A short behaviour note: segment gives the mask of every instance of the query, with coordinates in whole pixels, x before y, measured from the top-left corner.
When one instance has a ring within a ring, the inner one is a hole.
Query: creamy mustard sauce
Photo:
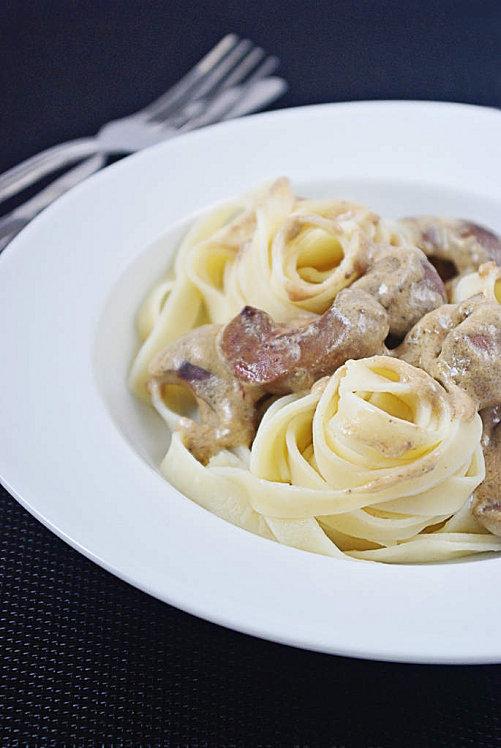
[[[387,353],[427,372],[451,394],[462,418],[471,418],[480,410],[484,426],[483,445],[487,473],[485,480],[475,493],[471,512],[491,532],[501,536],[501,304],[494,293],[481,293],[455,304],[448,304],[443,280],[451,280],[452,297],[462,277],[482,267],[478,283],[486,282],[501,264],[501,241],[495,234],[470,222],[432,217],[407,218],[396,224],[403,238],[399,246],[363,240],[357,259],[356,270],[323,315],[306,311],[290,322],[276,322],[268,313],[248,305],[226,325],[205,325],[192,330],[157,355],[149,367],[151,388],[182,386],[192,394],[198,410],[197,417],[184,417],[179,421],[185,445],[203,465],[220,450],[252,445],[263,404],[271,396],[305,391],[325,386],[326,379],[350,359],[360,359]],[[254,218],[244,215],[227,240],[237,252]],[[290,244],[299,236],[302,226],[296,220],[284,236]],[[389,353],[385,345],[389,334],[401,344]],[[416,397],[420,397],[419,381],[416,377]],[[477,287],[469,281],[460,288]],[[410,442],[404,445],[407,451],[415,447]],[[384,449],[397,449],[393,443]],[[375,445],[382,453],[384,445]]]

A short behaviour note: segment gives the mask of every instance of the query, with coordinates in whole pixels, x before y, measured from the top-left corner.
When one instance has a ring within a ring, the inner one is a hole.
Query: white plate
[[[213,127],[161,145],[125,160],[94,177],[49,208],[14,241],[0,260],[1,369],[2,419],[0,458],[1,481],[31,513],[78,550],[128,582],[182,609],[224,625],[262,637],[302,647],[358,657],[420,662],[476,663],[501,661],[500,558],[430,566],[395,566],[335,560],[302,552],[253,536],[216,518],[172,489],[155,469],[166,442],[156,418],[132,400],[125,387],[126,371],[135,345],[133,318],[143,293],[166,265],[189,215],[280,174],[288,174],[301,194],[328,194],[357,199],[388,215],[430,212],[467,217],[501,230],[501,112],[452,104],[377,102],[310,107],[261,115]]]

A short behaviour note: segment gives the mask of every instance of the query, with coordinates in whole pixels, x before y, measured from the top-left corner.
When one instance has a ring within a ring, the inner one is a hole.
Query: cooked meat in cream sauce
[[[446,387],[459,386],[470,396],[479,410],[501,402],[501,305],[475,297],[457,305],[447,304],[424,316],[408,334],[401,346],[393,351],[394,355],[425,370]]]
[[[151,383],[162,386],[175,384],[182,385],[191,391],[195,398],[198,408],[198,421],[188,418],[182,419],[182,432],[186,445],[199,460],[205,464],[213,453],[240,445],[249,445],[255,433],[255,406],[262,393],[235,378],[224,358],[219,352],[218,339],[221,329],[221,325],[204,325],[193,330],[168,347],[154,358],[150,365]]]
[[[452,266],[454,274],[476,271],[483,263],[493,260],[497,265],[501,265],[501,239],[495,234],[489,230],[472,222],[458,219],[449,219],[432,216],[422,216],[403,219],[397,223],[412,244],[418,247],[436,264],[438,269],[447,273],[448,267]],[[441,277],[449,281],[449,277]]]
[[[482,445],[486,464],[486,478],[474,494],[473,512],[478,521],[495,534],[501,534],[501,430],[498,426],[501,415],[501,305],[478,296],[461,303],[445,305],[426,315],[409,333],[400,347],[393,352],[398,357],[427,371],[447,388],[460,387],[471,399],[481,413],[484,425]]]
[[[501,536],[501,305],[493,294],[480,293],[460,303],[448,304],[443,281],[476,271],[486,261],[477,285],[501,263],[501,239],[488,230],[467,221],[424,216],[397,221],[403,240],[399,246],[368,244],[365,255],[360,260],[365,273],[337,295],[329,309],[319,317],[307,313],[288,323],[277,323],[264,311],[248,306],[226,325],[205,325],[189,332],[155,357],[150,366],[150,386],[157,389],[177,383],[191,391],[198,406],[198,419],[180,418],[184,442],[197,459],[205,463],[218,451],[252,444],[263,399],[272,395],[305,391],[349,360],[387,352],[426,371],[447,389],[461,388],[467,407],[481,412],[484,428],[482,444],[486,465],[486,478],[475,493],[471,513],[490,531]],[[388,335],[402,343],[391,352],[384,346]]]
[[[186,386],[195,396],[199,409],[197,421],[185,419],[182,427],[186,444],[196,457],[203,462],[222,449],[251,444],[256,428],[256,404],[265,394],[283,394],[308,390],[320,377],[331,374],[348,360],[362,358],[385,352],[384,342],[389,332],[403,335],[421,315],[443,303],[445,296],[443,284],[437,273],[420,250],[397,248],[368,250],[365,275],[348,288],[340,292],[329,309],[319,317],[305,316],[292,322],[278,324],[265,312],[248,306],[225,326],[209,325],[197,328],[176,341],[153,360],[149,370],[156,385],[177,384]]]
[[[236,378],[241,381],[261,387],[267,392],[277,394],[306,391],[320,378],[331,373],[351,358],[362,358],[383,352],[385,339],[388,333],[388,317],[381,305],[370,295],[360,290],[345,289],[338,294],[330,309],[317,319],[296,324],[277,324],[264,312],[248,306],[223,329],[220,341],[221,351]]]
[[[486,477],[477,489],[474,496],[472,506],[472,512],[476,519],[492,533],[501,536],[501,411],[501,405],[483,410],[481,414],[484,426],[482,444],[486,467]]]
[[[374,255],[365,275],[351,285],[350,289],[359,289],[365,291],[375,298],[387,312],[390,334],[402,338],[423,315],[441,305],[446,301],[445,287],[436,270],[420,250],[397,247],[389,247],[382,250],[378,248]]]

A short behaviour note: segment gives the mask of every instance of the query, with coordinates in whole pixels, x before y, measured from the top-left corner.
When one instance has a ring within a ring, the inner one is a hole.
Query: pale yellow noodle
[[[137,324],[142,345],[133,362],[129,380],[132,391],[140,397],[147,398],[148,367],[153,357],[168,344],[202,322],[227,323],[246,305],[253,305],[271,314],[276,321],[290,320],[299,316],[315,316],[328,308],[339,291],[354,281],[362,271],[360,261],[369,240],[379,241],[382,237],[379,217],[362,206],[339,200],[302,200],[295,196],[287,179],[282,178],[239,200],[221,206],[195,223],[179,247],[173,267],[148,294],[138,315]]]
[[[482,424],[470,401],[458,392],[449,393],[423,371],[397,359],[383,356],[348,362],[329,378],[317,383],[309,394],[283,396],[266,410],[251,450],[221,451],[205,467],[187,450],[177,429],[183,424],[182,409],[175,406],[176,393],[148,387],[150,361],[161,349],[204,321],[225,324],[249,304],[267,312],[278,322],[319,315],[329,307],[339,292],[363,274],[368,248],[375,244],[405,246],[409,239],[396,222],[383,220],[362,206],[342,200],[307,200],[295,196],[287,179],[282,178],[235,202],[226,204],[198,221],[183,240],[172,268],[148,294],[136,321],[142,343],[130,372],[130,386],[136,395],[150,400],[175,433],[160,469],[173,485],[204,508],[243,529],[293,547],[343,559],[405,563],[447,560],[484,551],[501,550],[501,541],[476,522],[469,509],[470,496],[483,479],[485,470],[480,441]],[[455,302],[478,294],[501,301],[500,270],[489,264],[460,280],[453,289]]]
[[[173,269],[148,294],[139,312],[137,319],[138,331],[143,342],[133,362],[129,377],[129,385],[134,394],[144,399],[148,399],[146,384],[149,378],[148,366],[153,357],[168,344],[195,327],[202,311],[203,301],[202,294],[190,280],[186,271],[186,257],[207,235],[211,235],[239,209],[239,205],[229,204],[219,208],[196,223],[186,236],[178,249]]]
[[[487,300],[501,303],[501,268],[496,266],[494,262],[490,262],[481,265],[478,271],[463,275],[453,286],[451,292],[451,299],[452,303],[458,303],[475,296],[481,295]]]
[[[469,496],[484,478],[484,462],[480,446],[481,420],[461,394],[451,395],[423,371],[397,359],[381,356],[347,363],[325,383],[317,383],[311,394],[285,396],[270,406],[261,423],[251,451],[249,466],[221,456],[200,471],[210,478],[212,499],[225,505],[230,494],[254,512],[248,517],[261,517],[275,540],[298,548],[337,557],[348,556],[391,563],[405,563],[450,559],[483,551],[501,550],[501,540],[489,534],[472,519],[468,509]],[[195,501],[200,501],[203,480],[193,487],[185,463],[193,459],[177,435],[161,467],[167,478]],[[240,521],[239,525],[250,530],[250,524]],[[224,489],[213,490],[219,480]]]

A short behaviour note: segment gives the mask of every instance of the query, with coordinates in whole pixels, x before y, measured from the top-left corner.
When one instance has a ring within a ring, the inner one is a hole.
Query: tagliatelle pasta
[[[145,387],[149,377],[148,366],[154,355],[167,345],[198,324],[202,323],[204,311],[202,295],[190,280],[186,271],[186,259],[194,247],[218,230],[223,225],[238,211],[240,206],[235,204],[229,204],[224,206],[197,222],[187,234],[177,252],[173,269],[150,292],[143,303],[138,315],[137,326],[142,343],[133,363],[129,378],[131,388],[135,394],[142,398],[149,398]]]
[[[144,385],[148,378],[147,366],[155,354],[173,340],[204,321],[219,323],[229,322],[245,305],[254,305],[272,315],[277,321],[288,320],[302,314],[317,314],[326,310],[341,289],[349,285],[363,272],[362,252],[365,240],[385,237],[385,229],[378,216],[364,207],[342,200],[303,200],[295,197],[287,179],[283,178],[241,200],[223,206],[196,223],[186,236],[177,253],[173,271],[150,291],[138,315],[138,328],[143,344],[132,367],[130,381],[133,391],[140,396],[145,397]]]
[[[173,269],[149,292],[137,320],[141,346],[131,367],[130,386],[136,395],[151,402],[173,433],[161,469],[167,479],[185,495],[223,519],[264,538],[300,549],[341,559],[403,563],[443,561],[488,551],[501,551],[501,538],[491,534],[480,513],[471,511],[472,496],[485,477],[481,418],[494,429],[498,423],[496,371],[476,381],[492,411],[479,417],[479,400],[471,394],[471,372],[463,372],[455,353],[472,346],[471,362],[497,360],[499,314],[490,307],[501,301],[499,269],[493,262],[457,279],[451,286],[452,302],[483,296],[482,308],[445,306],[445,286],[425,254],[447,262],[455,243],[437,229],[449,223],[460,236],[464,264],[474,266],[484,237],[492,248],[494,235],[473,224],[430,218],[388,222],[359,204],[341,200],[313,200],[295,197],[288,180],[283,178],[248,196],[220,207],[194,224],[179,247]],[[389,351],[388,330],[400,345]],[[459,329],[459,322],[468,317],[468,326]],[[488,466],[496,465],[490,448]]]
[[[301,200],[294,197],[288,180],[279,179],[267,190],[255,196],[249,210],[193,252],[188,267],[188,275],[204,297],[211,321],[225,323],[249,303],[267,312],[277,321],[288,320],[303,311],[317,313],[324,312],[341,289],[349,285],[363,272],[361,249],[366,238],[376,235],[379,218],[363,207],[344,201],[323,201]]]
[[[318,383],[309,395],[284,397],[270,406],[263,419],[253,444],[248,468],[222,453],[205,468],[198,484],[192,482],[187,464],[193,459],[176,437],[161,467],[168,479],[196,501],[210,491],[211,505],[218,504],[217,514],[227,515],[228,502],[234,507],[238,500],[240,516],[262,517],[275,539],[303,549],[335,556],[345,555],[389,562],[444,560],[484,550],[501,550],[501,540],[493,537],[462,510],[476,486],[483,480],[484,470],[480,439],[482,426],[479,416],[471,410],[471,403],[459,392],[449,394],[423,371],[390,357],[377,357],[347,363],[326,382]]]
[[[501,304],[501,269],[493,262],[482,264],[478,271],[464,275],[458,279],[457,283],[453,286],[451,294],[451,301],[455,303],[459,303],[475,296],[480,295],[487,300],[496,302]]]

